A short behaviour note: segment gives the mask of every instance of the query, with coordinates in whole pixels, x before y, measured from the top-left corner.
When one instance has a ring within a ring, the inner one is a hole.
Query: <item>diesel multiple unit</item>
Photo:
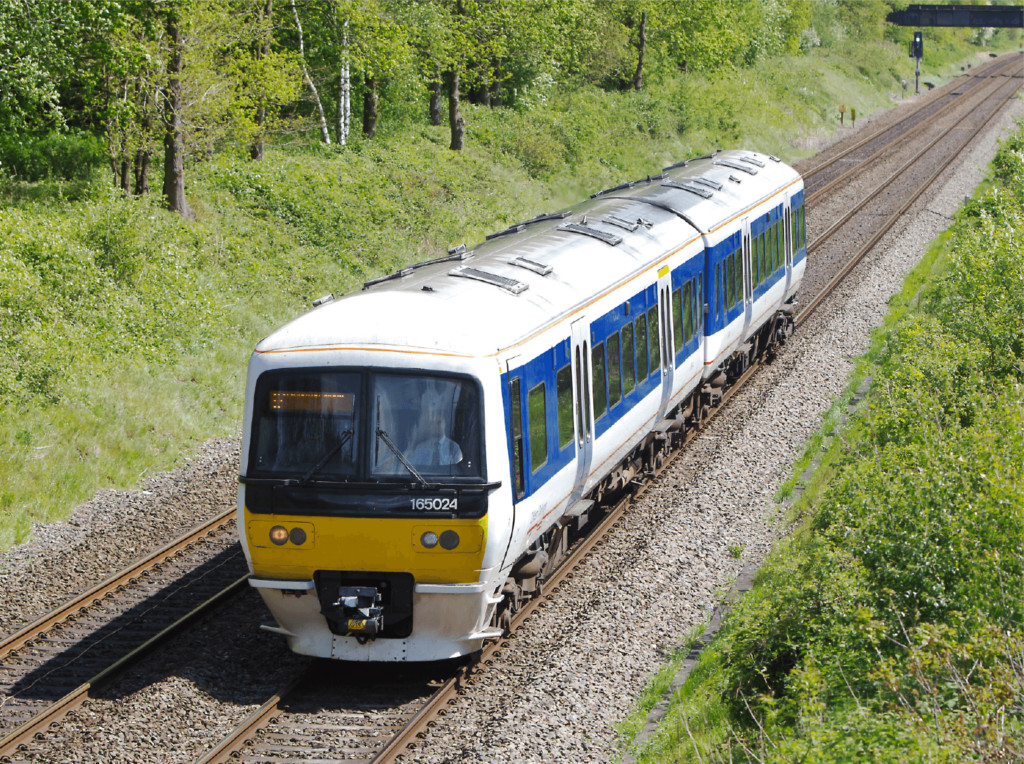
[[[804,196],[801,176],[775,157],[748,151],[722,151],[666,168],[662,174],[604,191],[563,212],[541,216],[490,236],[481,244],[370,282],[358,294],[322,303],[258,343],[249,363],[238,518],[253,585],[259,591],[291,648],[299,653],[355,661],[429,661],[469,654],[502,631],[513,611],[534,592],[596,504],[660,461],[674,436],[699,423],[727,385],[759,354],[773,349],[792,329],[791,307],[805,265]]]

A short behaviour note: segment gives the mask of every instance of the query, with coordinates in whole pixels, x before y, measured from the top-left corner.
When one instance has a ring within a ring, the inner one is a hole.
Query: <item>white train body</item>
[[[535,587],[550,553],[586,515],[594,496],[629,481],[628,463],[666,431],[666,420],[683,423],[771,332],[799,285],[805,262],[802,180],[795,171],[771,156],[730,150],[668,168],[663,175],[604,192],[565,212],[539,218],[490,237],[479,246],[368,284],[364,292],[319,306],[261,341],[249,362],[238,518],[252,579],[293,651],[354,661],[429,661],[469,654],[501,631],[495,613]]]

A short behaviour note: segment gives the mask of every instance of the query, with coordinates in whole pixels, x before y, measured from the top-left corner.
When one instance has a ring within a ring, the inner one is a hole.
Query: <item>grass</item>
[[[199,219],[188,225],[150,199],[125,199],[102,178],[85,181],[0,182],[0,332],[10,353],[0,360],[0,430],[5,478],[0,489],[0,550],[29,538],[33,523],[58,520],[100,488],[132,488],[145,475],[172,468],[208,438],[239,433],[246,360],[257,340],[326,293],[345,294],[374,276],[441,254],[456,243],[471,244],[513,222],[575,203],[595,190],[658,171],[670,162],[721,146],[744,145],[794,160],[812,151],[809,136],[838,130],[835,105],[844,98],[864,113],[891,103],[904,57],[890,44],[860,50],[844,47],[713,75],[653,78],[643,93],[556,86],[546,104],[501,111],[467,105],[467,150],[451,153],[446,129],[420,125],[393,127],[371,142],[356,139],[349,147],[269,147],[266,160],[258,165],[225,153],[188,169],[189,197]]]

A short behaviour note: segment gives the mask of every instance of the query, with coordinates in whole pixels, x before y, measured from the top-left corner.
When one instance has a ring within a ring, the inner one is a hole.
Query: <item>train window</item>
[[[763,249],[760,253],[760,276],[759,283],[766,281],[769,275],[771,269],[770,266],[770,261]]]
[[[647,316],[642,313],[635,321],[636,354],[637,376],[639,380],[645,380],[649,375],[649,354],[647,324]]]
[[[735,282],[734,269],[735,271],[735,253],[731,253],[725,260],[725,268],[723,269],[725,298],[725,305],[726,311],[731,310],[735,302],[734,296]]]
[[[682,350],[684,344],[683,335],[683,323],[682,306],[681,289],[675,289],[672,295],[672,305],[675,345],[677,353]]]
[[[766,231],[762,231],[759,235],[760,245],[762,251],[766,252],[766,256],[770,261],[771,257],[769,248],[770,246],[771,240],[770,236],[766,236]]]
[[[607,397],[604,343],[599,343],[592,347],[592,366],[594,397],[594,411],[595,419],[605,414],[607,409]]]
[[[535,472],[546,463],[548,456],[547,433],[547,419],[545,385],[542,381],[528,392],[527,410],[531,459],[531,472]]]
[[[782,265],[783,259],[783,252],[782,229],[782,225],[776,225],[775,228],[776,241],[775,250],[776,257],[775,262],[775,271]]]
[[[753,280],[756,287],[760,282],[760,277],[762,269],[761,265],[763,261],[763,253],[759,247],[757,239],[754,240],[753,265]]]
[[[736,282],[733,292],[736,296],[736,300],[735,304],[742,302],[743,296],[743,262],[740,256],[740,251],[736,249],[736,265],[734,275]]]
[[[693,336],[692,292],[691,289],[692,280],[688,280],[683,287],[682,302],[684,337],[684,343],[689,343]]]
[[[607,360],[609,393],[609,407],[616,405],[620,400],[622,396],[622,387],[620,369],[620,341],[618,333],[614,333],[607,338]]]
[[[622,337],[622,365],[623,393],[627,395],[635,388],[635,357],[633,327],[632,323],[627,323],[621,331]]]
[[[704,310],[703,287],[703,274],[702,272],[698,274],[697,283],[697,299],[696,301],[698,313],[698,334],[703,337],[704,329]]]
[[[525,488],[523,466],[524,459],[523,450],[523,438],[520,391],[520,378],[513,378],[510,383],[510,397],[512,445],[513,476],[515,495],[517,499],[522,499],[525,493]]]
[[[574,435],[573,412],[572,375],[571,365],[567,364],[556,374],[556,389],[558,416],[559,450],[563,449],[572,442]]]
[[[656,305],[648,310],[648,318],[650,341],[649,345],[650,353],[650,368],[652,374],[660,370],[661,361],[660,356],[660,329],[658,315],[658,306]]]
[[[721,286],[721,263],[716,264],[715,283],[715,313],[716,317],[720,316],[721,312],[722,293]]]

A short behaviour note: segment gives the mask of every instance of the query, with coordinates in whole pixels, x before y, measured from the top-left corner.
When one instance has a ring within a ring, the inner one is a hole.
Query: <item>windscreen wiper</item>
[[[324,457],[298,481],[298,485],[304,485],[308,483],[312,477],[316,474],[333,458],[339,453],[344,446],[352,437],[353,431],[347,429],[342,435],[337,444],[330,449]]]
[[[429,487],[431,485],[424,478],[412,465],[386,432],[378,427],[376,430],[376,436],[385,443],[398,459],[401,463],[423,486]]]

